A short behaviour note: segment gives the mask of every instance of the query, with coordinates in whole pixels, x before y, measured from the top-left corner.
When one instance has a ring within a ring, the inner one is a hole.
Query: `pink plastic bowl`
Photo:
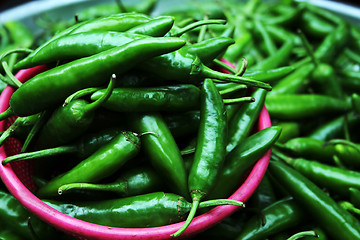
[[[150,239],[148,240],[173,239],[169,236],[175,232],[182,226],[184,222],[159,227],[145,228],[119,228],[103,226],[90,223],[79,220],[66,215],[52,208],[43,202],[31,192],[34,188],[32,179],[31,164],[26,161],[12,163],[4,166],[0,163],[0,175],[4,183],[17,200],[26,208],[45,222],[66,233],[81,239],[94,239],[109,240],[120,239],[124,240],[133,239]],[[181,236],[181,238],[190,237],[215,225],[231,215],[233,213],[238,210],[237,206],[228,205],[226,206],[219,206],[214,208],[208,212],[194,218],[191,224],[188,228]],[[230,198],[239,201],[246,202],[258,186],[262,179],[266,171],[270,159],[271,151],[270,149],[263,157],[259,159],[247,177],[239,188]],[[15,154],[20,151],[21,143],[15,139],[9,139],[4,146],[0,147],[0,159],[1,161],[8,156]],[[46,70],[46,66],[40,66],[20,71],[16,76],[22,82],[27,80],[39,73]],[[6,87],[0,97],[0,112],[4,111],[8,108],[10,98],[14,90],[10,87]],[[258,120],[257,130],[261,130],[271,126],[270,116],[264,106]],[[9,126],[10,122],[6,120],[0,123],[0,131],[4,130]]]

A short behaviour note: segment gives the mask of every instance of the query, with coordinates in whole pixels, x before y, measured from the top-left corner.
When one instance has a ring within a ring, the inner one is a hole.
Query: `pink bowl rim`
[[[84,237],[88,239],[100,239],[104,240],[111,239],[121,239],[125,240],[132,239],[147,239],[151,240],[172,239],[171,234],[175,232],[182,226],[184,222],[177,223],[159,227],[145,228],[123,228],[109,227],[95,224],[76,219],[62,213],[50,207],[38,198],[23,185],[9,164],[4,166],[0,163],[0,176],[12,195],[27,209],[41,219],[59,230],[78,236]],[[181,238],[188,237],[203,231],[217,224],[232,214],[239,209],[239,207],[230,205],[220,206],[214,208],[208,212],[194,218],[187,230],[181,236]],[[231,199],[246,202],[254,192],[260,183],[267,169],[271,154],[271,148],[264,156],[259,159],[243,183],[235,193],[228,198]],[[33,68],[21,70],[15,75],[20,81],[25,81],[39,73],[46,70],[46,66],[38,66]],[[9,106],[9,101],[11,96],[14,91],[13,88],[9,86],[5,88],[0,97],[0,112],[5,111]],[[265,105],[260,114],[257,127],[258,131],[271,126],[271,120]],[[3,145],[0,149],[0,162],[6,157]],[[0,131],[4,130],[4,120],[0,124]]]

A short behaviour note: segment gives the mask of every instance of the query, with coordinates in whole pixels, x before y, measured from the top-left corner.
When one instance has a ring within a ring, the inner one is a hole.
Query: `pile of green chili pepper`
[[[217,225],[197,235],[195,239],[273,240],[278,239],[360,239],[360,137],[357,126],[360,121],[360,25],[331,12],[303,2],[281,0],[272,2],[253,0],[242,2],[233,0],[202,2],[189,2],[181,7],[156,8],[159,0],[144,0],[137,6],[126,6],[119,1],[87,8],[77,13],[75,19],[56,21],[43,14],[37,21],[44,32],[35,38],[21,22],[9,22],[0,27],[0,80],[16,89],[10,100],[10,107],[0,115],[0,120],[18,119],[0,136],[1,146],[12,136],[24,142],[21,152],[3,160],[3,165],[18,161],[34,160],[34,194],[55,209],[77,219],[111,227],[156,227],[186,220],[185,224],[170,237],[180,237],[195,216],[214,206],[227,204],[244,206],[242,202],[227,199],[240,185],[258,159],[272,148],[271,161],[262,182],[244,207]],[[12,215],[4,210],[0,217],[0,239],[41,238],[59,233],[34,217],[25,224],[24,216],[31,216],[19,205]],[[19,70],[45,64],[48,70],[21,84],[13,75]],[[254,127],[264,105],[268,109],[273,126],[255,133]],[[0,203],[16,207],[16,201],[4,190]]]

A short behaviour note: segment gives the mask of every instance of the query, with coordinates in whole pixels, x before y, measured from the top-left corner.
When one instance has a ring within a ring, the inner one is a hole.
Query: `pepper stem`
[[[10,107],[8,109],[1,113],[0,114],[0,121],[4,120],[10,117],[15,115],[15,114]]]
[[[311,230],[312,231],[305,231],[297,233],[286,239],[289,240],[295,240],[305,237],[309,236],[310,238],[311,236],[314,237],[318,238],[319,237],[317,233],[315,231]]]
[[[199,208],[203,208],[207,207],[223,205],[235,205],[241,207],[245,207],[245,204],[243,202],[231,199],[217,199],[213,200],[209,200],[202,202],[199,204]]]
[[[15,78],[15,77],[12,73],[8,65],[5,61],[2,61],[2,65],[4,70],[6,74],[6,76],[1,80],[4,82],[12,86],[19,88],[22,84],[19,80]],[[7,81],[9,80],[5,77],[7,77],[11,80]]]
[[[70,103],[72,101],[85,96],[93,93],[101,89],[99,88],[92,87],[94,88],[90,88],[82,89],[72,94],[68,97],[65,100],[63,104],[63,108],[64,107]]]
[[[234,82],[256,87],[265,89],[266,90],[271,91],[272,87],[267,83],[239,76],[231,75],[232,74],[227,74],[215,71],[205,66],[202,66],[201,73],[204,77],[206,77],[219,80],[225,82]]]
[[[313,52],[312,48],[304,33],[299,29],[298,30],[298,34],[299,34],[303,45],[308,55],[312,60],[315,66],[317,66],[319,65],[319,61],[315,56]]]
[[[69,145],[70,146],[62,146],[54,148],[46,149],[32,152],[22,153],[5,158],[2,162],[3,166],[4,165],[10,162],[20,161],[25,160],[47,157],[62,154],[75,153],[77,150],[77,148],[73,146]]]
[[[186,26],[175,31],[170,35],[173,37],[178,37],[187,32],[194,29],[195,28],[205,25],[212,24],[226,24],[226,20],[218,19],[220,20],[214,19],[211,19],[207,20],[203,20],[192,23]]]
[[[105,92],[100,98],[86,106],[86,111],[93,111],[100,107],[104,102],[106,102],[111,95],[112,92],[115,86],[116,79],[116,75],[114,73],[111,77],[109,84]]]
[[[238,98],[228,99],[223,99],[224,104],[232,104],[236,103],[251,102],[255,102],[255,98],[251,97],[242,97]]]
[[[192,221],[196,213],[197,209],[198,208],[200,203],[200,199],[194,199],[188,216],[184,224],[178,231],[171,235],[171,237],[175,237],[174,238],[179,236],[185,231]]]
[[[121,180],[121,181],[114,183],[106,184],[102,184],[82,183],[75,183],[67,184],[63,185],[58,188],[58,194],[61,195],[65,192],[73,190],[87,190],[100,191],[104,191],[115,192],[119,194],[126,194],[127,184],[126,180]]]
[[[42,112],[37,120],[31,129],[29,133],[26,138],[21,150],[21,154],[22,153],[26,152],[28,148],[33,140],[50,116],[50,112],[45,110],[45,111]]]

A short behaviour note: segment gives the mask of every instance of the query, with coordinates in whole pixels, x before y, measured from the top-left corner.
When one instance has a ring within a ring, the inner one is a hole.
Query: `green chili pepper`
[[[195,133],[198,129],[200,121],[200,111],[187,111],[189,112],[180,113],[166,114],[163,116],[164,120],[166,123],[172,134],[175,138],[177,137],[181,137],[186,136],[192,133]]]
[[[279,143],[284,143],[288,141],[293,138],[296,138],[300,136],[300,124],[296,122],[280,122],[273,125],[280,126],[282,129],[282,131],[280,136],[278,140]]]
[[[261,89],[257,89],[251,96],[257,101],[253,103],[249,103],[241,108],[234,116],[230,122],[228,127],[229,129],[228,142],[226,146],[226,152],[229,153],[236,147],[244,141],[249,134],[264,104],[267,92]]]
[[[175,192],[185,197],[188,197],[187,184],[187,176],[183,160],[181,156],[180,151],[169,129],[161,115],[157,113],[149,113],[151,114],[137,115],[129,115],[129,123],[136,132],[152,132],[157,135],[151,134],[142,137],[142,144],[145,152],[149,158],[151,164],[160,176],[164,177],[167,186]]]
[[[4,24],[4,25],[7,30],[8,30],[9,34],[9,36],[14,44],[18,47],[24,48],[28,48],[31,47],[34,41],[34,35],[30,29],[21,22],[17,21],[9,21]]]
[[[188,52],[191,54],[195,55],[205,64],[211,63],[215,58],[217,58],[226,51],[228,47],[234,43],[234,40],[228,37],[217,37],[215,38],[207,39],[200,42],[189,45],[184,46],[183,48]]]
[[[120,13],[95,19],[91,19],[74,25],[58,33],[49,40],[34,51],[32,55],[36,55],[39,50],[43,47],[60,37],[71,34],[101,30],[102,31],[116,31],[120,32],[128,30],[140,24],[147,22],[152,18],[144,14],[136,13]]]
[[[189,211],[191,207],[191,203],[187,202],[183,197],[171,193],[157,192],[118,199],[92,202],[81,202],[74,204],[59,203],[54,201],[44,200],[45,203],[57,210],[72,217],[85,221],[102,225],[113,227],[151,227],[162,226],[181,221]],[[211,200],[200,203],[200,208],[210,207],[216,205],[227,205],[237,201],[227,199],[227,201],[215,203]]]
[[[311,159],[329,163],[333,162],[333,157],[335,154],[335,147],[332,145],[325,145],[325,142],[321,140],[315,139],[308,137],[299,137],[291,139],[284,144],[282,148],[287,151],[293,156]]]
[[[277,200],[274,189],[270,181],[268,174],[265,173],[265,174],[259,185],[249,200],[249,204],[247,205],[248,207],[257,209],[261,210],[276,202]]]
[[[337,239],[355,239],[360,238],[360,222],[345,210],[338,206],[336,202],[313,183],[305,177],[295,170],[280,162],[274,162],[270,161],[269,170],[272,176],[281,183],[281,184],[294,198],[299,205],[303,210],[301,211],[306,211],[319,226],[325,231],[327,235]]]
[[[264,88],[267,90],[271,90],[271,86],[265,83],[250,79],[228,74],[226,74],[212,70],[204,65],[200,60],[200,59],[184,50],[185,49],[179,49],[179,50],[153,58],[138,67],[143,70],[155,74],[161,78],[168,80],[173,80],[183,82],[188,82],[192,83],[201,81],[205,78],[211,78],[221,82],[235,82],[257,87]]]
[[[55,104],[59,104],[69,95],[83,88],[101,86],[106,80],[106,76],[114,73],[120,74],[125,72],[140,62],[154,56],[178,49],[185,44],[184,40],[176,38],[152,38],[150,39],[142,39],[131,42],[122,46],[116,47],[88,57],[84,58],[59,66],[37,75],[23,84],[20,88],[15,91],[10,100],[10,107],[2,116],[14,113],[19,116],[30,115],[41,111]]]
[[[328,34],[335,30],[335,26],[319,16],[309,11],[305,11],[302,15],[301,28],[304,32],[310,36],[317,38],[323,38],[323,36]]]
[[[269,95],[266,99],[265,103],[271,116],[278,119],[285,120],[296,120],[325,115],[329,116],[348,112],[351,107],[351,103],[347,101],[327,96],[315,94],[286,94],[282,95]]]
[[[282,94],[295,94],[299,92],[306,85],[309,78],[314,69],[314,68],[313,64],[305,64],[297,69],[291,74],[282,79],[274,85],[272,91],[268,94],[274,96]]]
[[[276,46],[273,40],[269,35],[268,31],[266,30],[264,25],[258,20],[255,19],[253,22],[253,26],[255,31],[259,32],[259,33],[261,36],[263,43],[264,41],[265,46],[265,50],[268,56],[271,56],[275,54],[277,50]]]
[[[109,98],[102,106],[112,111],[127,112],[140,112],[163,111],[183,111],[200,109],[200,91],[196,86],[188,84],[183,84],[181,85],[168,86],[149,88],[116,88],[114,90]],[[95,101],[104,96],[105,92],[106,91],[100,90],[91,95],[91,100]]]
[[[243,76],[246,77],[257,79],[257,80],[269,83],[271,83],[275,82],[275,81],[283,78],[295,70],[295,68],[291,66],[284,66],[286,67],[281,67],[268,70],[248,71],[245,72]]]
[[[32,233],[28,226],[28,220],[31,216],[31,224],[33,229],[37,236],[43,239],[51,239],[59,233],[49,225],[43,222],[33,215],[27,210],[10,194],[4,191],[0,191],[0,203],[1,207],[0,210],[0,214],[1,224],[5,226],[9,230],[14,232],[22,238],[20,239],[28,239],[32,234]]]
[[[353,148],[355,147],[344,144],[336,144],[335,146],[334,144],[335,152],[335,156],[338,157],[339,161],[345,165],[346,166],[355,169],[359,169],[360,165],[360,153],[358,148]]]
[[[355,171],[343,169],[325,164],[315,161],[307,160],[302,158],[298,158],[294,159],[286,158],[286,162],[303,175],[320,187],[324,187],[333,193],[339,194],[344,196],[348,196],[349,191],[347,190],[351,187],[355,188],[359,188],[360,180],[360,173]]]
[[[166,16],[161,16],[150,20],[151,21],[136,26],[128,30],[127,31],[127,32],[132,33],[145,35],[155,37],[161,37],[168,33],[173,26],[174,22],[174,17]]]
[[[236,239],[241,240],[261,240],[291,228],[297,226],[305,219],[305,215],[302,210],[300,206],[291,198],[286,198],[273,203],[261,211],[266,220],[265,226],[262,223],[262,219],[258,216],[254,216],[247,221],[242,231]]]
[[[123,132],[108,143],[100,148],[88,158],[82,161],[72,169],[65,173],[51,180],[44,186],[39,189],[37,193],[38,197],[54,197],[58,195],[58,189],[61,185],[78,182],[95,182],[105,178],[106,177],[111,175],[129,160],[133,158],[139,151],[140,145],[140,140],[137,134],[130,132]]]
[[[213,190],[210,194],[208,198],[219,198],[228,197],[234,189],[234,188],[240,184],[241,179],[247,170],[261,157],[272,147],[277,140],[281,132],[281,127],[273,126],[260,131],[250,136],[246,139],[231,152],[226,158],[225,163],[223,169],[220,174],[219,178]]]
[[[188,187],[192,200],[192,206],[188,217],[185,223],[177,232],[172,235],[174,237],[179,236],[190,224],[195,214],[200,202],[211,190],[214,186],[216,182],[225,157],[226,128],[227,124],[226,113],[223,101],[215,85],[211,79],[205,79],[203,84],[201,101],[200,120],[200,126],[198,134],[197,146],[193,164],[190,169],[188,181]]]
[[[294,46],[294,42],[291,38],[286,41],[276,53],[270,56],[262,61],[258,62],[254,67],[255,70],[267,70],[283,66],[286,62],[287,63],[289,58],[291,54],[291,50],[292,50]]]
[[[346,125],[349,125],[350,128],[356,127],[359,122],[360,124],[360,118],[353,113],[348,113],[348,114],[335,118],[320,126],[311,133],[310,132],[309,137],[317,139],[327,141],[325,140],[330,140],[336,138],[343,138],[344,136],[344,130]]]
[[[13,137],[22,138],[27,135],[32,127],[38,119],[39,118],[39,114],[34,114],[36,115],[31,115],[27,117],[18,117],[10,127],[9,127],[1,134],[0,139],[0,145],[4,145],[3,144],[9,137]]]
[[[120,128],[109,128],[93,133],[89,133],[82,136],[71,144],[57,147],[53,148],[45,149],[33,152],[20,153],[6,158],[2,162],[3,165],[14,161],[19,161],[33,159],[38,159],[52,156],[53,157],[61,154],[68,154],[75,155],[77,158],[82,159],[89,157],[93,153],[102,146],[109,142],[116,136],[121,133]]]
[[[113,90],[116,76],[113,75],[108,87],[103,95],[95,101],[90,103],[83,99],[78,99],[71,102],[65,106],[62,106],[56,109],[42,128],[37,139],[37,146],[41,148],[48,148],[57,146],[65,144],[75,139],[85,132],[89,127],[95,114],[95,110],[102,106],[103,103],[107,101],[111,94]]]
[[[356,188],[351,187],[351,188],[348,189],[349,193],[349,198],[351,203],[355,205],[354,206],[359,208],[360,204],[360,190]]]
[[[72,183],[61,186],[58,190],[58,194],[63,194],[67,192],[72,190],[93,191],[103,191],[114,192],[118,194],[123,197],[132,196],[153,192],[157,190],[161,189],[162,183],[160,178],[151,168],[141,167],[135,169],[131,169],[121,174],[118,179],[111,183],[98,184],[84,183]]]

